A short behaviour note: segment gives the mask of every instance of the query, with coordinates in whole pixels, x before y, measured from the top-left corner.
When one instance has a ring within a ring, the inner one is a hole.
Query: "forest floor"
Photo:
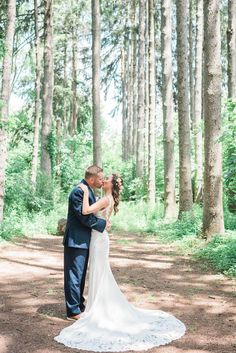
[[[186,324],[187,330],[186,335],[168,345],[151,349],[148,353],[231,353],[236,352],[235,320],[236,316],[236,293],[235,282],[204,267],[200,262],[194,261],[187,255],[181,255],[173,245],[159,243],[155,238],[116,233],[111,235],[111,242],[110,259],[113,272],[120,287],[128,299],[138,307],[163,310],[172,313]],[[11,243],[0,243],[1,256],[0,279],[0,353],[75,353],[79,350],[67,348],[52,340],[62,328],[72,324],[66,320],[65,315],[63,288],[63,249],[61,243],[61,237],[49,236],[38,236],[38,237],[18,239]]]

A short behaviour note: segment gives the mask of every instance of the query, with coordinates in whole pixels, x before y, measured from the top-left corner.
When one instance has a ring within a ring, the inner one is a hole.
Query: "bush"
[[[22,229],[22,218],[13,211],[13,212],[6,217],[5,217],[4,221],[0,223],[0,239],[9,240],[13,237],[22,236],[24,235],[24,233]]]
[[[195,205],[193,214],[184,214],[181,220],[172,221],[168,223],[162,218],[163,214],[163,204],[159,201],[154,209],[150,209],[149,204],[142,200],[137,202],[123,202],[120,206],[120,211],[117,215],[113,217],[112,224],[116,229],[134,232],[136,231],[157,234],[160,238],[168,240],[175,240],[185,237],[183,236],[195,235],[200,232],[202,219],[202,210],[199,205]]]
[[[119,207],[120,210],[117,215],[113,216],[112,221],[112,228],[123,231],[136,232],[154,232],[156,226],[156,222],[160,219],[162,211],[162,205],[157,205],[154,209],[150,210],[149,206],[146,202],[142,201],[136,202],[131,201],[129,202],[122,202]]]
[[[230,276],[236,276],[236,233],[231,235],[221,236],[217,235],[212,238],[210,242],[205,246],[196,252],[195,257],[199,259],[207,260],[214,268],[223,273]]]

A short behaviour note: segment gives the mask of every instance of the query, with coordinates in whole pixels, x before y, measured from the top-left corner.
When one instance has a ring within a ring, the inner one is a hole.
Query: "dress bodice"
[[[109,202],[108,206],[104,209],[97,212],[96,215],[98,217],[106,220],[110,218],[112,213],[113,207],[113,201],[114,203],[112,195],[107,195],[109,196],[105,196],[108,198]]]

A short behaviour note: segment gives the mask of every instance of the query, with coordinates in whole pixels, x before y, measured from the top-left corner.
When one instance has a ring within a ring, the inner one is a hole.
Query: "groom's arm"
[[[83,190],[79,189],[72,193],[71,198],[72,205],[76,216],[79,221],[85,226],[91,229],[97,230],[97,231],[102,233],[104,230],[106,226],[106,222],[104,219],[98,218],[92,214],[87,215],[83,215],[82,213],[83,201]]]

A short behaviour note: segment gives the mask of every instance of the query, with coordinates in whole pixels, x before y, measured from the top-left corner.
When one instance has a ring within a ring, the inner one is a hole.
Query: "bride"
[[[119,288],[112,273],[109,262],[109,236],[106,230],[102,233],[93,229],[90,247],[89,282],[88,297],[86,309],[79,319],[70,326],[63,329],[55,339],[57,342],[62,343],[66,346],[83,350],[99,352],[118,352],[132,350],[146,350],[156,346],[164,345],[184,335],[185,331],[185,325],[171,314],[158,310],[147,310],[138,308],[129,303]],[[116,214],[118,211],[119,197],[122,186],[122,181],[118,174],[113,174],[104,181],[103,191],[105,191],[105,196],[89,207],[89,192],[87,186],[83,184],[78,185],[84,191],[83,204],[83,214],[97,213],[100,218],[109,219],[112,213]]]

